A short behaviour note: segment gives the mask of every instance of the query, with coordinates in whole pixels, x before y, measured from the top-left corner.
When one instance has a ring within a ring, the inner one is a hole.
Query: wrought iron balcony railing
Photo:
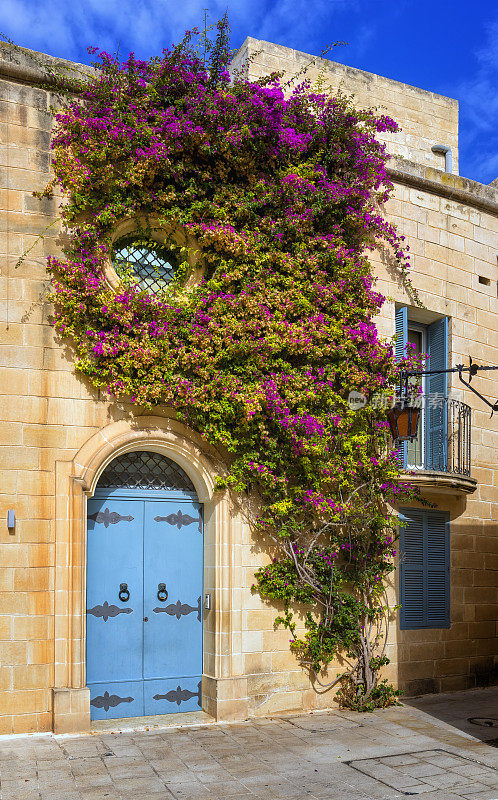
[[[417,440],[406,442],[401,446],[401,455],[403,468],[410,470],[430,471],[470,476],[471,468],[471,407],[461,402],[436,394],[426,394],[417,398],[421,411]]]

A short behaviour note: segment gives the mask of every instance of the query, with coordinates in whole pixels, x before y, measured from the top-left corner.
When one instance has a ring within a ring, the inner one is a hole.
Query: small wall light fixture
[[[8,510],[7,513],[7,528],[12,536],[15,532],[15,511],[13,510]]]

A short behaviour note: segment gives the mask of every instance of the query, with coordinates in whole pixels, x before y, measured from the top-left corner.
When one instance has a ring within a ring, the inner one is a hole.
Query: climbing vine
[[[380,245],[390,247],[402,275],[408,263],[402,238],[379,210],[393,189],[386,170],[387,154],[375,135],[398,129],[393,119],[355,108],[345,97],[332,97],[304,82],[285,95],[278,74],[254,82],[240,75],[229,78],[228,21],[219,21],[215,40],[199,55],[197,30],[188,33],[179,45],[148,61],[119,59],[99,51],[95,75],[79,87],[78,96],[58,112],[53,144],[55,179],[66,197],[62,213],[68,236],[63,259],[50,258],[57,330],[73,342],[77,369],[108,397],[126,397],[145,410],[164,403],[222,453],[225,465],[217,485],[239,497],[255,531],[266,540],[271,561],[256,572],[253,590],[282,609],[276,622],[290,629],[292,649],[316,677],[333,659],[341,662],[340,700],[353,709],[396,703],[396,691],[378,676],[384,663],[388,606],[384,589],[394,564],[397,517],[390,511],[402,492],[395,455],[386,433],[385,410],[371,398],[390,393],[398,375],[391,344],[380,339],[373,321],[385,300],[375,289],[368,252]],[[107,278],[117,245],[114,238],[124,220],[132,223],[136,245],[152,247],[175,265],[175,279],[150,291],[140,285],[131,265],[119,266],[120,285],[113,289]],[[369,402],[356,411],[348,403],[349,392],[361,392]],[[296,609],[304,610],[304,629],[296,626]]]

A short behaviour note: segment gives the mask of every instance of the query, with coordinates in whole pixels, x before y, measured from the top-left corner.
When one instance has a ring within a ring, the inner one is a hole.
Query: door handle
[[[159,601],[164,602],[167,600],[168,596],[168,592],[167,592],[165,583],[159,583],[158,586],[157,597]]]
[[[130,597],[130,593],[127,586],[127,583],[121,583],[119,589],[118,597],[121,602],[126,602],[128,601]]]

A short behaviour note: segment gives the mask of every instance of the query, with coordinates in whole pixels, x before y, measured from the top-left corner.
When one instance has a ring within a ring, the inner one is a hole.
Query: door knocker
[[[164,602],[166,601],[168,597],[168,593],[166,589],[165,583],[160,583],[159,582],[158,587],[157,597],[159,601]]]
[[[119,593],[119,600],[122,602],[126,602],[128,601],[130,597],[130,593],[127,586],[127,583],[122,583],[120,584]]]

